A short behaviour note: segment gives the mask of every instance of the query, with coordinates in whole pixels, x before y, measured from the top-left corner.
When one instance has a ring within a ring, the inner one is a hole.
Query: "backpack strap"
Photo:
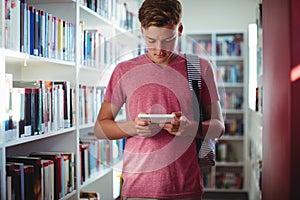
[[[197,134],[195,138],[196,142],[196,147],[198,155],[198,159],[200,159],[200,151],[203,140],[202,123],[203,119],[202,118],[202,112],[200,96],[201,86],[201,70],[200,61],[198,55],[189,54],[185,54],[187,74],[189,87],[191,91],[194,91],[195,95],[193,93],[193,102],[194,118],[198,120],[198,131],[199,137]],[[194,111],[199,111],[200,112],[196,112]]]

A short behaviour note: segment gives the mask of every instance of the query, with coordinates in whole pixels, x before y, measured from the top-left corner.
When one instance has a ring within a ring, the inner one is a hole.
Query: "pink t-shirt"
[[[136,136],[127,138],[124,152],[123,163],[123,174],[124,182],[122,191],[122,195],[128,197],[153,198],[180,198],[201,195],[203,194],[203,184],[197,160],[195,142],[192,137],[174,136],[163,130],[159,130],[153,137],[145,138]],[[169,113],[180,111],[189,119],[193,120],[192,99],[192,94],[188,86],[185,59],[182,54],[178,56],[166,67],[161,67],[155,64],[146,55],[142,55],[138,57],[118,64],[113,73],[106,90],[105,101],[109,102],[117,106],[122,106],[125,102],[127,120],[133,120],[140,112],[153,113]],[[202,83],[201,97],[204,104],[210,104],[220,99],[217,90],[211,64],[206,59],[200,58],[201,65]]]

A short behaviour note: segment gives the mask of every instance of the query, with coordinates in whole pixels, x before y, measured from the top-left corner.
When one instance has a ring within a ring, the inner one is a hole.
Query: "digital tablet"
[[[175,114],[139,114],[138,117],[139,119],[148,120],[152,123],[166,123],[170,122],[175,118]]]

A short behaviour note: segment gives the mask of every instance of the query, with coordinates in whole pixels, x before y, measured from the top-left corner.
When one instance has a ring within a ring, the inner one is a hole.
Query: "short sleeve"
[[[200,62],[202,73],[202,93],[201,91],[202,97],[202,102],[205,104],[213,104],[211,103],[216,102],[220,99],[218,89],[216,83],[213,67],[210,61],[206,59],[202,58],[200,58]]]
[[[122,85],[122,78],[123,74],[121,69],[121,65],[119,63],[114,70],[111,76],[108,84],[106,90],[104,101],[111,103],[116,106],[121,107],[125,101],[124,92],[123,94]]]

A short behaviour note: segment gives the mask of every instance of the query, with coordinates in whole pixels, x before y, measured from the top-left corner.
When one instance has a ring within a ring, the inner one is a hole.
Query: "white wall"
[[[256,16],[256,12],[257,0],[181,0],[183,7],[183,18],[182,20],[184,28],[184,32],[198,32],[196,31],[204,32],[208,31],[229,30],[247,30],[249,23],[255,23]]]

